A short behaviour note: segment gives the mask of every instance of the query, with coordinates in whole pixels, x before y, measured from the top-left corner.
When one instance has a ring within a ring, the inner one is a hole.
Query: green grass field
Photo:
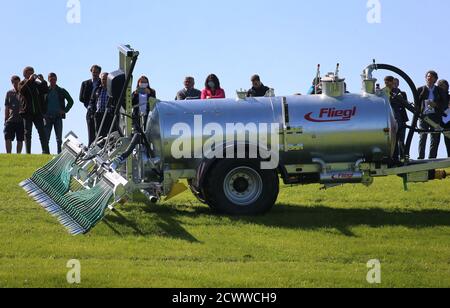
[[[318,185],[301,187],[283,187],[277,205],[270,214],[260,217],[223,217],[211,215],[209,209],[195,200],[191,193],[186,193],[169,202],[151,206],[131,203],[119,208],[123,218],[110,213],[88,236],[71,237],[58,222],[28,197],[18,184],[46,162],[48,157],[0,156],[0,287],[72,287],[66,282],[67,260],[78,259],[81,263],[81,283],[78,287],[355,287],[450,287],[450,180],[410,185],[410,192],[404,192],[401,178],[380,179],[370,188],[350,185],[321,192]],[[378,258],[382,264],[382,284],[375,286],[367,283],[367,261]]]

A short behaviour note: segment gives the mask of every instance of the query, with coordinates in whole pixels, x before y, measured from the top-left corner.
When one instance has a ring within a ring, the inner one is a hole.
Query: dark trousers
[[[400,148],[399,144],[405,144],[406,132],[407,126],[406,128],[406,123],[400,123],[399,121],[398,126],[398,127],[395,149],[393,157],[394,161],[399,161],[400,157]]]
[[[429,159],[433,159],[437,158],[441,138],[441,134],[437,133],[438,134],[431,134],[431,148],[430,150]],[[428,134],[426,133],[421,133],[420,135],[419,150],[419,159],[425,159],[426,143],[427,145]],[[420,124],[420,128],[423,130],[434,130],[429,124],[421,120]],[[439,115],[432,114],[434,115],[429,115],[429,118],[435,122],[439,124],[441,124],[441,119],[443,118]]]
[[[51,133],[54,128],[55,132],[57,144],[57,148],[58,154],[60,154],[62,150],[62,143],[63,125],[63,121],[61,117],[59,116],[45,116],[44,118],[44,122],[47,139],[49,142],[51,138]]]
[[[446,148],[447,150],[448,158],[450,158],[450,138],[444,137],[445,139]],[[445,129],[449,129],[450,131],[450,123],[448,123],[444,125],[444,127]]]
[[[88,131],[88,135],[89,145],[90,145],[95,141],[96,135],[96,134],[95,115],[88,112],[86,116],[87,127]]]
[[[100,132],[99,137],[100,138],[107,137],[108,134],[113,121],[114,115],[114,114],[110,112],[106,114],[106,116],[105,121],[103,127],[100,127],[104,116],[104,113],[96,113],[95,116],[95,123],[96,133]]]
[[[49,146],[47,136],[45,132],[45,129],[43,117],[40,115],[30,115],[24,117],[25,136],[26,150],[27,154],[31,154],[32,142],[32,135],[33,123],[36,128],[39,136],[43,154],[50,154]]]

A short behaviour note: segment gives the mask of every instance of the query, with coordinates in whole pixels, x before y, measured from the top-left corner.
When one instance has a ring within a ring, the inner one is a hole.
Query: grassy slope
[[[82,287],[343,287],[368,287],[366,263],[371,259],[381,259],[383,287],[425,287],[433,286],[450,287],[450,190],[448,181],[411,185],[411,192],[402,192],[402,181],[398,178],[380,179],[370,188],[352,185],[325,191],[318,191],[319,186],[283,187],[277,206],[268,216],[253,218],[216,217],[210,214],[209,209],[196,201],[187,193],[168,203],[152,206],[129,204],[120,209],[125,218],[109,215],[106,223],[102,223],[87,236],[72,237],[51,217],[28,197],[17,185],[48,159],[38,156],[30,157],[0,156],[0,287],[66,287],[66,264],[69,259],[80,259],[82,266]]]

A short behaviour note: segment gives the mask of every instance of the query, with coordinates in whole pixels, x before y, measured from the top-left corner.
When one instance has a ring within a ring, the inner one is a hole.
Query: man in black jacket
[[[397,139],[395,150],[393,157],[395,163],[400,163],[400,144],[404,144],[405,140],[406,134],[407,123],[409,120],[405,106],[406,101],[405,98],[406,92],[404,95],[399,89],[394,77],[388,75],[385,79],[386,88],[386,92],[389,96],[390,102],[397,124],[398,124]]]
[[[91,105],[91,99],[94,92],[99,87],[101,83],[100,76],[102,69],[99,65],[93,65],[91,69],[92,79],[87,80],[82,83],[80,91],[80,96],[79,100],[83,103],[87,111],[86,119],[88,131],[89,145],[91,145],[94,141],[96,136],[95,121],[95,106]]]
[[[195,79],[189,76],[185,78],[184,85],[184,89],[180,90],[177,94],[175,100],[189,100],[200,99],[201,95],[201,91],[197,89],[195,89]]]
[[[247,97],[264,97],[270,89],[262,84],[262,83],[259,76],[258,75],[255,75],[251,77],[252,87],[249,91],[248,90]]]
[[[394,78],[394,87],[395,89],[399,89],[403,98],[405,102],[408,102],[408,97],[406,92],[400,90],[400,80],[398,78]]]
[[[447,94],[440,88],[436,84],[439,78],[437,73],[434,71],[429,71],[426,75],[426,85],[418,89],[419,95],[420,95],[421,109],[422,114],[428,117],[437,124],[441,124],[443,115],[448,107],[448,101],[446,101]],[[433,159],[437,158],[441,136],[439,133],[431,134],[431,148],[429,158]],[[419,159],[425,159],[425,153],[428,133],[422,133],[420,137],[419,148]],[[435,130],[425,121],[421,121],[420,126],[421,129],[427,131],[431,131]]]
[[[47,83],[42,75],[35,75],[33,67],[26,67],[23,72],[24,80],[19,85],[19,92],[21,96],[22,102],[20,113],[24,121],[26,150],[27,154],[31,154],[32,136],[33,123],[38,132],[41,144],[43,154],[50,154],[48,140],[45,132],[43,115],[46,111],[45,96],[48,92],[48,87]]]

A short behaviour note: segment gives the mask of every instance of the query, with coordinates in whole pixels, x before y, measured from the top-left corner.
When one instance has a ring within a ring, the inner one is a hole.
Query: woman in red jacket
[[[225,97],[225,92],[220,86],[220,82],[217,76],[213,74],[212,74],[207,77],[205,84],[205,88],[202,92],[201,97],[201,99],[224,99]]]

